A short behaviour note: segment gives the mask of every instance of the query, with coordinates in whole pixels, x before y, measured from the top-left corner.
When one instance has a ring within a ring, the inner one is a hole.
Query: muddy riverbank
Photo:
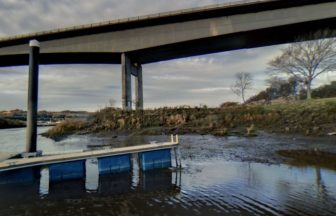
[[[268,164],[280,164],[290,162],[290,156],[279,154],[279,151],[298,151],[308,152],[312,151],[327,152],[336,156],[336,143],[334,137],[310,137],[295,135],[283,135],[275,134],[259,131],[259,136],[255,137],[233,136],[227,136],[223,137],[210,135],[188,134],[180,135],[181,151],[182,158],[188,160],[200,161],[215,158],[227,161],[246,162],[252,162]],[[102,132],[98,134],[90,135],[92,143],[88,146],[92,148],[111,147],[117,147],[134,145],[155,142],[164,142],[169,139],[169,135],[142,135],[135,133],[131,135],[122,134],[112,135],[108,132]],[[319,165],[309,162],[304,165]]]

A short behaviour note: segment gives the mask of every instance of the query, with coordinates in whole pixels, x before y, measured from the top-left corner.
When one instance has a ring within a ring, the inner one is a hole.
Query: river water
[[[47,171],[41,170],[41,179],[31,184],[9,185],[0,185],[0,216],[12,215],[119,215],[328,215],[332,216],[336,215],[336,171],[315,167],[293,167],[282,163],[258,162],[264,153],[260,153],[258,145],[267,145],[282,146],[291,141],[284,139],[259,137],[251,139],[233,137],[225,138],[219,138],[211,136],[187,135],[181,137],[181,154],[183,169],[170,169],[147,172],[140,172],[134,159],[134,170],[129,173],[99,176],[96,160],[87,160],[86,165],[86,179],[54,183],[49,183]],[[127,139],[103,139],[99,137],[75,136],[58,143],[45,138],[39,137],[39,149],[49,152],[85,149],[92,143],[104,144],[114,141],[119,145],[130,145],[130,143],[157,141],[166,140],[168,136],[153,136],[133,138],[131,142]],[[0,130],[0,151],[21,152],[24,148],[24,129],[11,129],[9,130]],[[248,143],[252,145],[246,147],[248,154],[240,153]],[[305,140],[296,140],[298,146],[305,144]],[[256,160],[246,160],[252,155],[257,155]],[[330,143],[322,143],[322,147],[327,147]]]

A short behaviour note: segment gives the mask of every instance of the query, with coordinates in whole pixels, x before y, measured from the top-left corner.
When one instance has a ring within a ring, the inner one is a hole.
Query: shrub
[[[55,140],[59,140],[63,138],[62,137],[73,133],[79,130],[85,129],[88,125],[87,122],[81,120],[75,119],[68,119],[64,121],[63,121],[47,131],[48,132],[43,133],[43,135],[49,138],[51,138]]]
[[[220,107],[220,108],[224,108],[237,106],[240,104],[236,102],[225,102],[221,104]]]

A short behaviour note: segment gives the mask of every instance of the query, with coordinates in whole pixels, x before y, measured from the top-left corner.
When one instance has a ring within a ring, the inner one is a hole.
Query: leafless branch
[[[315,79],[322,74],[327,72],[336,71],[336,32],[328,30],[323,30],[312,33],[303,37],[298,38],[296,42],[290,45],[286,48],[282,50],[282,54],[269,62],[269,70],[273,74],[277,74],[281,73],[294,76],[299,78],[303,78],[306,82],[307,87],[307,91],[311,91],[311,85],[314,79]],[[308,97],[310,97],[310,92],[307,92]]]

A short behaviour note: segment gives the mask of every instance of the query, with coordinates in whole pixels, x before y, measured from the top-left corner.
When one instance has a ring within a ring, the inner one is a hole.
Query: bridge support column
[[[122,74],[122,108],[125,110],[131,110],[132,108],[132,95],[131,80],[132,66],[130,58],[124,53],[123,52],[121,56]]]
[[[136,105],[136,109],[138,110],[142,110],[143,108],[143,86],[142,71],[142,67],[139,63],[136,67],[136,71],[137,71],[135,78],[135,89]]]
[[[26,142],[26,152],[36,152],[37,148],[37,122],[38,100],[38,94],[39,60],[39,54],[40,46],[39,42],[35,40],[31,40],[29,44],[30,48],[29,59],[29,71],[28,92],[28,96],[27,119]]]

